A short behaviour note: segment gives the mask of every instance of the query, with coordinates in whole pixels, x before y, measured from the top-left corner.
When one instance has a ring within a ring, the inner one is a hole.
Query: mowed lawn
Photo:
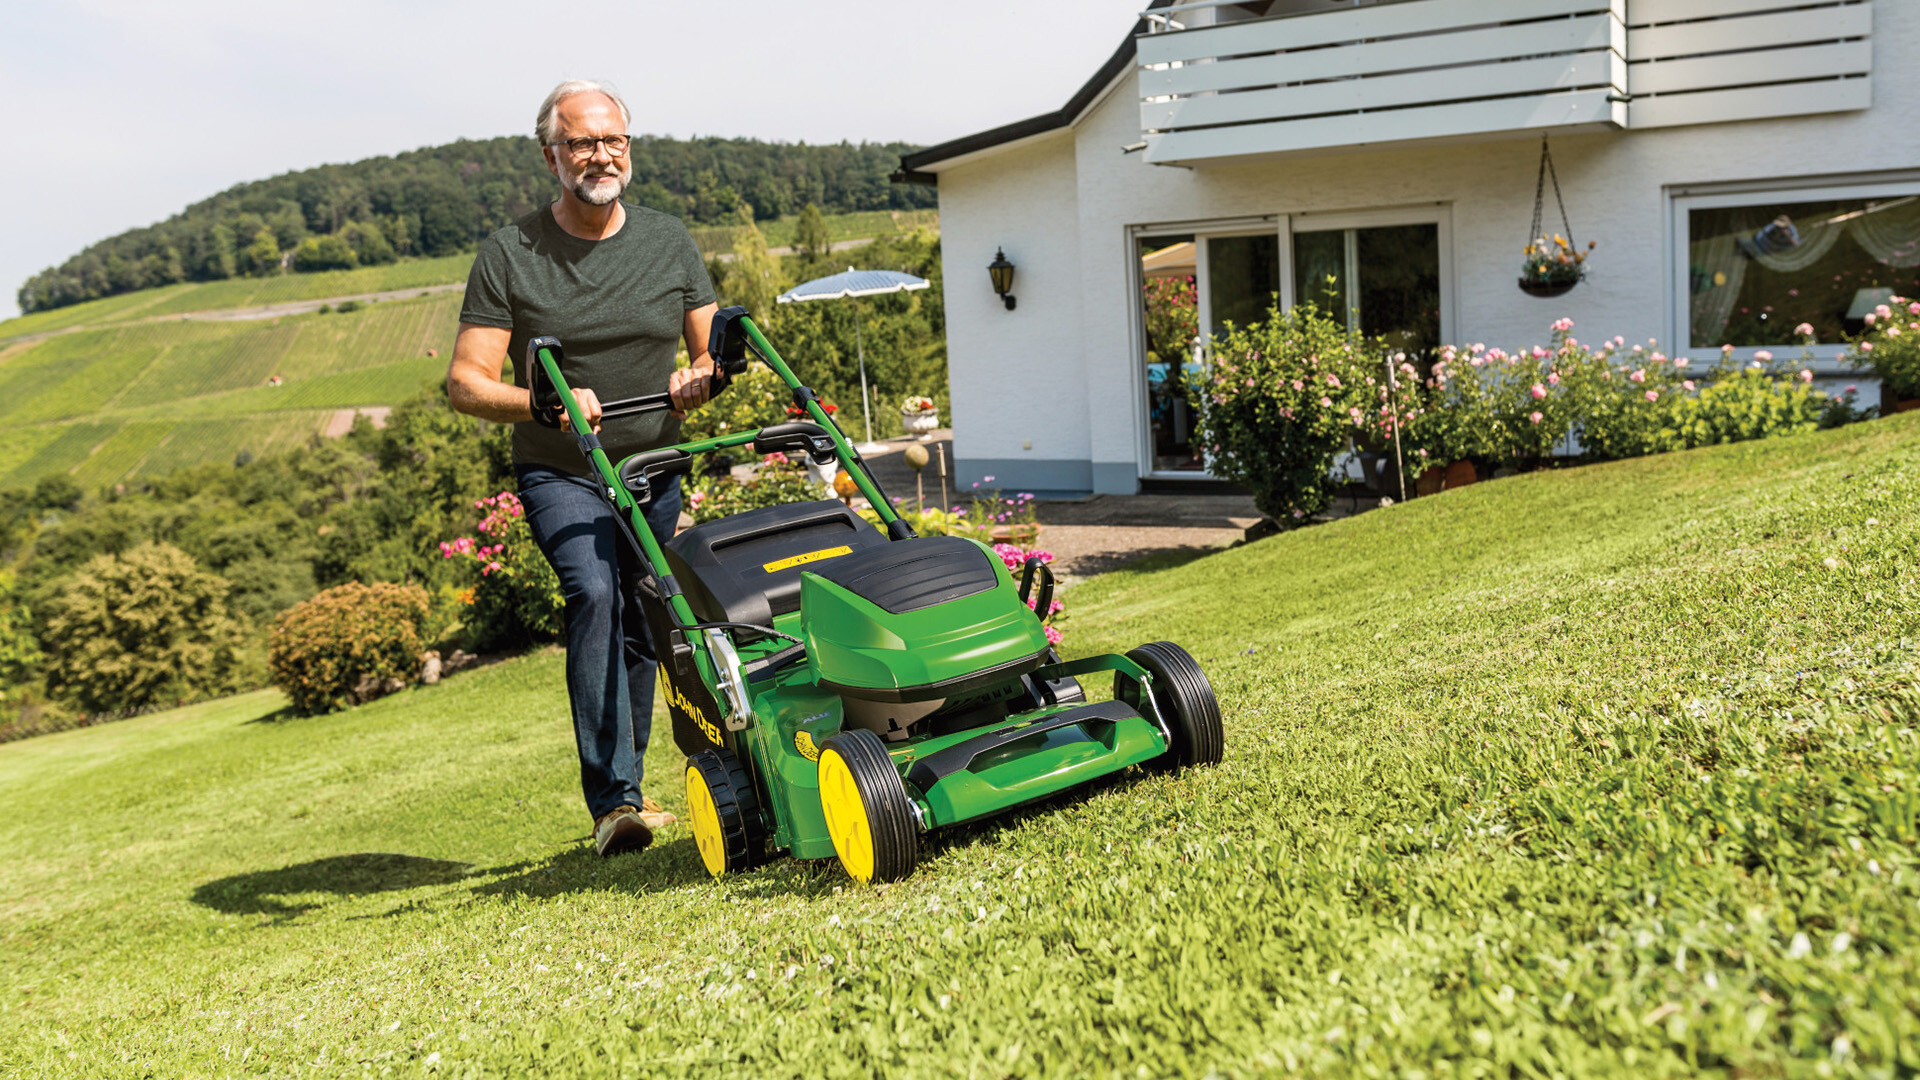
[[[19,1076],[677,1076],[1912,1075],[1920,1066],[1920,749],[1914,663],[1920,632],[1920,415],[1832,432],[1504,480],[1209,555],[1110,573],[1069,591],[1068,647],[1090,653],[1167,637],[1195,651],[1223,699],[1229,744],[1223,766],[1171,776],[1131,776],[940,839],[904,884],[854,888],[834,865],[785,863],[714,885],[679,828],[643,855],[602,862],[588,850],[557,652],[534,654],[328,718],[285,719],[270,692],[0,748],[0,1073]],[[672,810],[684,804],[663,724],[648,784]]]

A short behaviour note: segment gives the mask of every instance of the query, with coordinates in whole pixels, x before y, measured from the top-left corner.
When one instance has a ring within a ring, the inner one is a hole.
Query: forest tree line
[[[457,252],[554,198],[556,184],[531,136],[507,136],[486,140],[468,140],[345,164],[321,166],[235,186],[160,223],[112,236],[28,280],[16,294],[21,312],[28,313],[161,285],[283,272],[327,270]],[[771,220],[815,205],[827,213],[934,208],[937,199],[931,188],[890,183],[887,178],[910,143],[785,144],[743,139],[640,137],[632,145],[634,176],[625,198],[696,224],[734,224],[743,209],[755,220]]]

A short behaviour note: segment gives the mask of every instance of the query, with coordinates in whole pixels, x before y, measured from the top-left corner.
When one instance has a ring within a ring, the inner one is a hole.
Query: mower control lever
[[[621,483],[635,499],[645,502],[650,498],[653,484],[665,477],[691,473],[692,455],[673,446],[640,452],[629,456],[620,463],[618,471]]]
[[[763,455],[775,452],[805,452],[813,464],[822,466],[837,459],[838,453],[832,439],[823,427],[809,422],[789,422],[761,428],[752,443],[754,453]]]

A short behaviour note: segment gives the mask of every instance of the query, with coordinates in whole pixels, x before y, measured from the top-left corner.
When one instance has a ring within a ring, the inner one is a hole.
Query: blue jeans
[[[639,557],[626,541],[597,481],[538,465],[515,466],[519,493],[533,537],[558,575],[565,602],[566,680],[586,803],[595,820],[623,804],[638,807],[655,690],[656,654],[633,586],[640,576]],[[663,542],[673,536],[683,500],[677,476],[641,507],[655,537]]]

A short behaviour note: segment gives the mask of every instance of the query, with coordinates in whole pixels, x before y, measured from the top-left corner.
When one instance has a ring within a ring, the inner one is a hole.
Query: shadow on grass
[[[472,875],[475,869],[470,864],[389,853],[361,853],[324,858],[273,870],[236,875],[201,884],[191,893],[192,902],[231,914],[262,914],[288,920],[323,906],[332,899],[450,883]]]
[[[618,891],[647,894],[669,891],[705,882],[709,879],[690,834],[656,844],[644,851],[602,859],[589,843],[558,852],[548,859],[528,861],[501,869],[508,874],[475,886],[472,891],[476,897],[550,898],[583,891]]]

